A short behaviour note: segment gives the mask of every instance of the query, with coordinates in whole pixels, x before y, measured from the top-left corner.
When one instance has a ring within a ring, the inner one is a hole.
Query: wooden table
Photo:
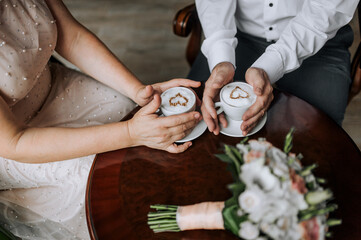
[[[206,201],[219,201],[228,199],[231,195],[225,186],[232,182],[230,174],[226,169],[226,165],[217,159],[214,154],[220,152],[222,144],[237,144],[242,138],[233,138],[222,135],[216,136],[206,131],[202,136],[193,141],[193,147],[181,154],[170,154],[162,151],[141,147],[132,148],[99,154],[94,162],[89,178],[86,197],[87,217],[89,230],[93,239],[122,239],[126,240],[137,239],[177,239],[181,240],[202,239],[238,239],[226,231],[209,231],[201,230],[176,233],[165,233],[155,234],[147,227],[147,215],[150,204],[165,204],[186,205]],[[265,137],[277,147],[282,148],[285,136],[293,125],[296,129],[292,152],[304,154],[304,164],[309,164],[315,162],[319,165],[316,174],[329,180],[328,186],[334,191],[339,208],[334,215],[343,219],[343,225],[332,228],[334,239],[361,240],[361,153],[357,147],[344,130],[322,113],[310,105],[296,97],[275,91],[274,101],[268,112],[268,117],[265,127],[250,138]]]

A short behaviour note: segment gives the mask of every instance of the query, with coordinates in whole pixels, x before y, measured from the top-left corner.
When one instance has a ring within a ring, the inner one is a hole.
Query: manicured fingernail
[[[188,147],[192,146],[192,142],[191,141],[188,145]]]
[[[200,112],[199,114],[198,112],[194,114],[194,117],[198,119],[199,117],[200,119],[201,114],[200,116]]]

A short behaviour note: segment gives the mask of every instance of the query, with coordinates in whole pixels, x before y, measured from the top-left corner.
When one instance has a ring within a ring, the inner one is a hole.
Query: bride
[[[160,93],[169,88],[177,86],[198,87],[200,83],[184,79],[176,79],[166,82],[145,86],[109,51],[99,39],[74,19],[60,0],[0,0],[0,191],[0,225],[22,239],[89,239],[84,212],[85,189],[88,175],[95,154],[116,149],[142,145],[175,153],[184,151],[191,146],[191,141],[177,146],[174,141],[181,139],[201,120],[200,113],[194,112],[175,116],[159,118],[155,113],[160,105]],[[85,74],[67,68],[61,65],[48,62],[54,51],[80,68]],[[135,105],[145,106],[129,121],[119,122]]]

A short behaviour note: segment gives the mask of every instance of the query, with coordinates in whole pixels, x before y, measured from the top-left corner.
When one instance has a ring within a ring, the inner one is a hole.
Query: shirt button
[[[273,27],[269,27],[269,30],[272,31],[273,29]]]
[[[273,7],[273,3],[269,3],[269,7]]]

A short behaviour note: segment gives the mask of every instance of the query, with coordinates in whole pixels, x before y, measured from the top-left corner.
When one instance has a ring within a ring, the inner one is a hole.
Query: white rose
[[[263,190],[268,191],[272,190],[275,186],[280,184],[278,178],[274,175],[271,172],[268,166],[265,166],[265,159],[263,158],[259,158],[249,163],[243,164],[241,168],[242,171],[240,175],[240,179],[245,183],[247,187],[252,187],[252,188],[256,185],[257,185]]]
[[[304,210],[308,208],[308,205],[304,198],[304,196],[298,192],[291,188],[289,196],[289,200],[293,205],[294,206],[299,210]]]
[[[276,225],[263,222],[260,226],[261,230],[270,237],[274,239],[284,239],[283,237],[284,233],[283,231],[279,229]]]
[[[259,184],[265,191],[269,191],[273,189],[277,183],[278,184],[279,184],[279,180],[271,173],[269,167],[265,166],[264,166],[258,174],[256,180]]]
[[[247,155],[249,151],[249,149],[247,145],[239,144],[236,145],[236,146],[240,152],[244,154],[245,155]]]
[[[260,193],[257,193],[257,191],[247,190],[246,189],[239,197],[239,204],[244,211],[248,213],[254,212],[256,210],[260,207],[262,202],[263,198]]]
[[[248,221],[240,224],[239,236],[247,240],[252,240],[256,239],[259,235],[259,230],[257,226]]]
[[[242,165],[241,170],[240,179],[245,183],[247,187],[251,187],[256,184],[255,181],[256,178],[264,165],[265,161],[265,159],[258,159],[249,163],[246,163]]]
[[[273,169],[273,173],[278,176],[289,178],[289,168],[287,165],[287,158],[286,154],[279,149],[275,148],[272,148],[267,151],[267,157],[271,160],[269,164],[272,169]]]

